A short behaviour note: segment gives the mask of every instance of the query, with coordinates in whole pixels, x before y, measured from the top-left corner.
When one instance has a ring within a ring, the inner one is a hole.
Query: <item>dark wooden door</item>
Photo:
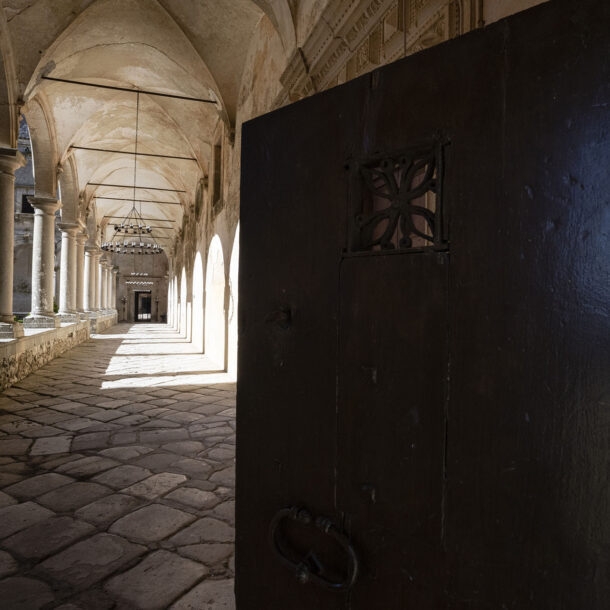
[[[344,260],[341,266],[341,279],[338,426],[338,495],[341,508],[348,516],[349,530],[357,544],[363,578],[356,586],[350,608],[365,610],[378,607],[381,592],[398,608],[435,608],[444,597],[438,587],[442,574],[442,529],[445,434],[445,412],[447,404],[448,352],[447,322],[448,254],[431,251],[426,253],[355,256]]]
[[[578,3],[556,0],[482,30],[383,68],[367,76],[248,123],[243,130],[239,337],[236,590],[238,610],[605,610],[610,602],[610,417],[610,264],[608,240],[610,173],[610,4],[585,0]],[[348,583],[351,547],[359,557],[359,572],[350,590],[327,590],[321,582]],[[281,512],[288,507],[301,507],[328,520],[308,523],[302,513]],[[424,158],[434,156],[436,171],[428,176]]]

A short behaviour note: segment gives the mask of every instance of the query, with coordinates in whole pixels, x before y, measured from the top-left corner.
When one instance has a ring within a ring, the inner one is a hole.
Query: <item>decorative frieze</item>
[[[277,105],[297,100],[363,74],[379,66],[404,56],[430,47],[469,30],[476,22],[477,0],[354,0],[331,0],[325,9],[309,37],[293,54],[281,78],[283,89],[276,101]]]

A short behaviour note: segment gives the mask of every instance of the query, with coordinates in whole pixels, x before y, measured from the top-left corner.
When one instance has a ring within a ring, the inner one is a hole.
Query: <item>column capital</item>
[[[39,211],[45,214],[54,215],[61,205],[61,201],[55,198],[49,197],[31,196],[27,199],[37,212]]]
[[[0,172],[13,174],[16,169],[25,165],[26,163],[26,159],[22,153],[18,149],[0,147]]]
[[[82,232],[78,232],[76,236],[77,242],[79,246],[85,246],[85,244],[88,238],[88,233],[85,231],[80,231]]]
[[[100,256],[102,252],[101,249],[96,246],[86,245],[85,246],[85,252],[91,256]]]
[[[62,232],[65,232],[70,234],[74,236],[76,232],[79,228],[79,225],[75,223],[63,222],[62,223],[58,223],[57,226]]]

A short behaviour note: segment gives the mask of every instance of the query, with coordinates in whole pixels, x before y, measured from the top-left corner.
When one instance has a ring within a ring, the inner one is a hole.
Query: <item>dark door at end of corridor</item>
[[[136,322],[142,322],[146,321],[150,322],[152,317],[152,299],[150,291],[134,291],[134,317]]]
[[[577,3],[557,0],[388,66],[366,76],[247,123],[243,128],[237,422],[236,596],[238,610],[606,610],[610,598],[608,424],[610,354],[608,224],[610,181],[610,4],[587,0]]]

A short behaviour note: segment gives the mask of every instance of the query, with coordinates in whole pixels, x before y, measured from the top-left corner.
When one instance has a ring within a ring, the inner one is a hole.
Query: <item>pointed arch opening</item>
[[[192,310],[192,341],[194,346],[198,352],[203,352],[204,346],[204,282],[202,258],[200,252],[197,252],[193,269]]]
[[[228,319],[228,336],[227,347],[228,351],[227,364],[227,371],[233,377],[237,376],[238,333],[238,285],[239,263],[239,224],[238,224],[235,235],[231,255],[229,273],[229,296]]]
[[[225,328],[226,324],[225,309],[225,275],[223,251],[220,239],[216,234],[209,247],[206,269],[205,288],[205,354],[221,369],[225,370]]]

